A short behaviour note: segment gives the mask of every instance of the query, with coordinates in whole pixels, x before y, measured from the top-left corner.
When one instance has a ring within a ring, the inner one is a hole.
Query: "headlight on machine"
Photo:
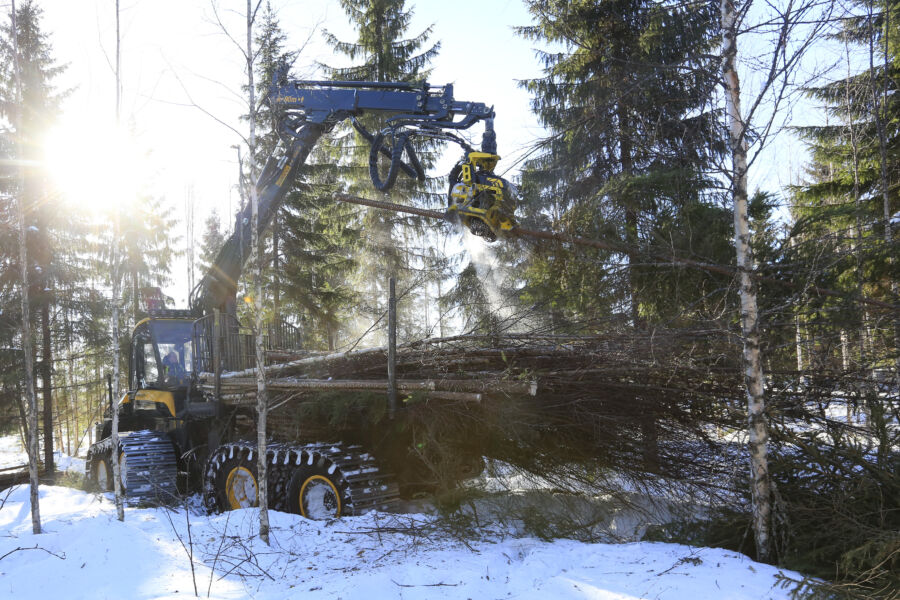
[[[135,408],[138,410],[156,410],[156,402],[152,400],[137,399],[135,402]]]

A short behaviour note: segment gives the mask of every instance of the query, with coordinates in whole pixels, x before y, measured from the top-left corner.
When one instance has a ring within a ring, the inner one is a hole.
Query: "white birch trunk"
[[[802,321],[798,308],[798,313],[795,317],[795,336],[796,362],[798,374],[798,382],[802,385],[806,385],[806,379],[804,375],[805,357],[807,363],[812,366],[811,356],[804,356],[804,354],[812,354],[803,352],[805,343],[803,332]],[[791,242],[791,248],[796,247],[796,239],[792,237]]]
[[[850,367],[849,344],[850,344],[849,337],[847,330],[841,328],[840,333],[841,359],[842,359],[842,370],[845,375],[849,372]],[[846,418],[848,424],[853,422],[852,405],[848,397],[846,400]]]
[[[759,320],[756,291],[751,275],[752,265],[748,208],[746,127],[740,111],[740,83],[736,68],[737,46],[737,24],[738,14],[733,0],[720,0],[721,24],[723,32],[723,73],[725,85],[725,98],[732,157],[732,190],[733,194],[736,256],[739,274],[744,372],[748,403],[748,423],[753,527],[758,559],[764,561],[769,559],[771,503],[771,493],[767,459],[768,434],[765,413],[765,390],[760,348]]]
[[[260,238],[259,226],[257,178],[255,157],[256,143],[256,120],[252,38],[253,17],[251,0],[247,0],[247,45],[246,50],[249,96],[249,156],[251,208],[251,246],[254,257],[253,261],[255,337],[255,350],[257,369],[257,459],[259,518],[259,536],[265,543],[269,544],[269,524],[267,500],[267,489],[266,436],[268,403],[265,375],[265,362],[263,328],[262,246]]]
[[[118,429],[119,425],[118,410],[119,384],[119,361],[120,357],[119,340],[119,316],[120,286],[119,251],[120,217],[118,203],[114,208],[114,226],[111,255],[112,269],[112,289],[111,293],[112,309],[112,335],[111,339],[113,362],[112,391],[112,425],[111,429],[112,445],[112,454],[111,458],[113,469],[114,489],[117,517],[119,521],[124,521],[124,503],[119,456],[119,440]],[[116,119],[117,133],[120,126],[121,84],[120,19],[119,0],[116,0]]]
[[[24,355],[26,388],[27,425],[27,451],[29,467],[30,495],[33,533],[37,534],[41,533],[41,527],[39,503],[39,482],[38,459],[39,454],[37,409],[34,383],[33,350],[30,321],[26,235],[24,212],[24,178],[20,178],[19,198],[17,203],[19,254],[22,284],[21,300],[22,304],[22,351]]]
[[[30,321],[27,245],[27,237],[25,225],[25,187],[24,166],[18,170],[19,184],[19,195],[17,205],[19,256],[22,284],[21,300],[22,320],[22,351],[24,356],[25,372],[27,419],[27,450],[29,466],[30,498],[33,534],[42,533],[39,504],[38,439],[38,428],[36,399],[34,383],[33,350]],[[18,142],[18,158],[24,158],[21,127],[22,119],[21,111],[22,93],[21,70],[19,59],[15,0],[11,2],[11,26],[16,90],[15,105],[15,120]]]
[[[850,342],[848,333],[846,329],[841,329],[840,332],[841,347],[842,369],[845,373],[849,371],[851,366],[850,353]]]

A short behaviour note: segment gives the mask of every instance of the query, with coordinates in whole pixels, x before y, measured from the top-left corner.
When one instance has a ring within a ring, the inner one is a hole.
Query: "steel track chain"
[[[178,472],[174,446],[166,433],[146,430],[142,431],[122,432],[119,436],[120,452],[125,456],[126,471],[123,475],[123,484],[125,488],[125,499],[130,504],[169,504],[178,498],[176,481]],[[97,460],[111,460],[113,449],[112,438],[107,438],[90,446],[86,460],[86,481],[93,482],[93,469]]]
[[[304,445],[292,445],[273,443],[266,448],[270,496],[269,507],[276,510],[287,510],[287,489],[292,475],[297,469],[315,465],[326,469],[328,473],[333,475],[340,489],[345,489],[342,500],[347,515],[359,515],[373,510],[386,511],[394,510],[399,502],[399,488],[388,474],[382,473],[374,459],[359,446],[319,443]],[[204,475],[204,503],[210,511],[221,511],[228,508],[219,505],[214,485],[221,466],[226,461],[236,457],[256,462],[256,445],[249,442],[234,442],[223,445],[210,455]]]

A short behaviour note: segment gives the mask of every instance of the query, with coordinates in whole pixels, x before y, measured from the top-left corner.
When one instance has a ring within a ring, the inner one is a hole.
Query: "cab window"
[[[134,331],[130,381],[134,390],[151,387],[182,387],[189,379],[193,366],[193,359],[191,342],[192,334],[192,322],[184,320],[152,319],[138,325]]]
[[[157,360],[153,350],[153,345],[148,324],[142,322],[135,330],[132,341],[132,348],[130,382],[131,389],[141,389],[157,383],[158,375]]]
[[[179,320],[153,320],[151,325],[156,343],[160,362],[158,376],[160,382],[166,385],[183,385],[193,368],[193,361],[191,341],[192,335],[192,322]]]
[[[142,344],[143,377],[141,383],[141,387],[145,387],[149,384],[153,384],[157,382],[158,376],[157,360],[154,351],[153,344],[148,340]]]

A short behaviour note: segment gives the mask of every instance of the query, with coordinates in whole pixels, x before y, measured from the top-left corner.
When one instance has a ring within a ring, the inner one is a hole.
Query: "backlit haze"
[[[246,125],[238,118],[247,111],[240,90],[246,79],[242,53],[217,24],[209,1],[129,0],[121,1],[122,81],[121,135],[116,133],[115,96],[115,0],[48,0],[40,3],[44,11],[43,29],[49,34],[55,58],[64,57],[69,69],[57,81],[59,87],[72,89],[58,127],[48,134],[48,158],[68,196],[89,210],[106,206],[142,187],[165,197],[180,219],[184,217],[186,196],[194,196],[195,244],[199,244],[204,220],[214,207],[228,228],[240,203],[237,191],[237,146],[242,140],[229,126],[246,135]],[[441,52],[433,64],[432,84],[455,83],[455,98],[484,102],[496,106],[501,172],[513,165],[522,148],[539,134],[536,118],[529,112],[529,98],[515,80],[537,75],[541,70],[529,43],[516,36],[511,27],[529,23],[528,13],[518,0],[483,1],[463,0],[454,3],[418,2],[409,32],[413,36],[434,23],[433,41],[441,41]],[[356,37],[337,1],[272,1],[291,47],[307,46],[294,67],[299,77],[317,78],[316,63],[346,65],[346,58],[333,56],[319,32],[324,28],[346,41]],[[247,37],[242,12],[247,4],[220,0],[218,12],[230,35],[241,44]],[[182,257],[165,292],[181,307],[187,304],[187,267]],[[181,224],[178,231],[185,246],[185,226]],[[447,161],[457,158],[453,148]]]
[[[247,128],[239,117],[247,111],[240,87],[246,82],[244,58],[234,43],[245,44],[244,2],[219,0],[219,15],[231,38],[222,31],[207,0],[121,0],[122,76],[121,131],[116,131],[115,98],[115,0],[44,0],[44,25],[56,58],[69,66],[56,85],[72,89],[58,127],[48,135],[48,158],[67,194],[88,210],[109,205],[143,189],[164,197],[183,221],[187,197],[194,198],[194,243],[199,246],[205,219],[215,207],[227,231],[238,206],[236,148]],[[408,35],[416,35],[433,23],[432,41],[441,41],[441,52],[433,63],[432,84],[455,83],[455,98],[495,105],[501,173],[514,178],[524,153],[542,131],[529,108],[529,95],[518,86],[518,80],[539,76],[542,69],[531,43],[515,35],[512,27],[529,24],[530,17],[521,0],[458,0],[451,3],[432,1],[408,2],[416,9]],[[317,78],[316,62],[340,66],[348,63],[344,57],[334,57],[319,33],[326,29],[342,40],[353,41],[356,36],[337,0],[302,1],[272,0],[291,49],[306,46],[294,69],[299,77]],[[750,180],[763,181],[772,192],[794,181],[802,163],[803,150],[795,140],[787,139],[756,164]],[[167,293],[180,307],[187,304],[187,267],[184,256],[177,261]],[[459,154],[454,146],[433,174],[444,174]],[[180,248],[186,247],[184,223],[178,229]],[[480,137],[481,125],[472,129]]]

